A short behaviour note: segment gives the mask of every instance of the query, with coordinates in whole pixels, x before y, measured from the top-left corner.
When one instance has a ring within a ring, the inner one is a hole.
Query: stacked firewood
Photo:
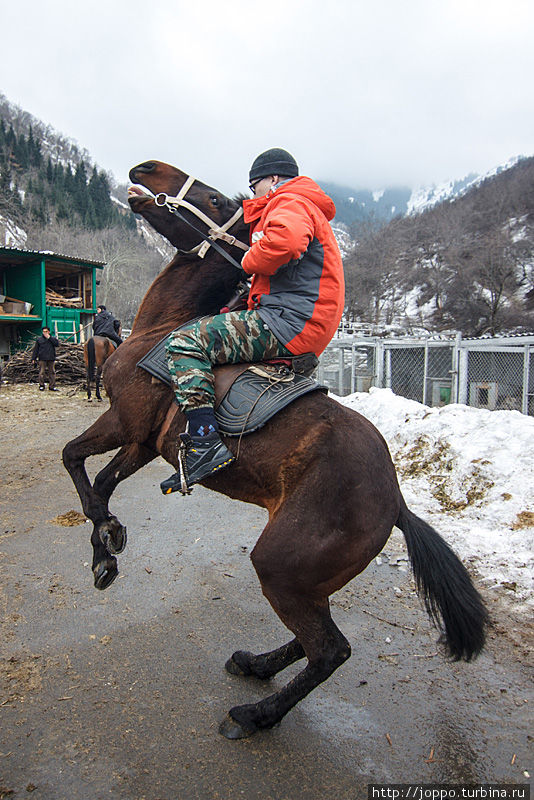
[[[47,288],[45,293],[46,295],[46,304],[50,306],[59,307],[82,308],[83,300],[81,297],[74,296],[68,297],[49,288]]]
[[[65,343],[60,341],[56,354],[55,368],[59,384],[80,384],[85,381],[86,373],[83,356],[83,345],[79,344]],[[31,360],[33,344],[24,350],[19,351],[10,358],[3,369],[3,378],[10,383],[21,383],[38,382],[38,363]]]

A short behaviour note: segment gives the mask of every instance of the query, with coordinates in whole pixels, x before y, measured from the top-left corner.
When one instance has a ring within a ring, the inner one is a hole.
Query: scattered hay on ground
[[[49,521],[54,524],[66,527],[70,527],[84,524],[87,520],[84,514],[74,510],[71,510],[63,514],[61,514]]]

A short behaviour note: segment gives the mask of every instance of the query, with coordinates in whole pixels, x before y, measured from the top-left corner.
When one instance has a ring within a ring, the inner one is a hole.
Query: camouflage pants
[[[167,359],[177,403],[183,412],[214,405],[215,401],[214,382],[212,366],[240,362],[255,362],[275,357],[292,355],[265,325],[256,311],[246,310],[226,313],[204,318],[185,326],[172,334],[166,343]]]

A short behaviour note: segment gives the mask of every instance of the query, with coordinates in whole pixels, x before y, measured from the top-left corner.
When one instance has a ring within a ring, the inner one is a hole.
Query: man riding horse
[[[117,347],[122,343],[122,339],[119,334],[120,328],[120,323],[106,308],[106,306],[101,304],[97,308],[97,314],[94,319],[93,324],[93,335],[98,336],[106,337],[112,340]]]
[[[188,323],[170,336],[166,345],[167,359],[177,404],[187,417],[187,429],[181,436],[184,455],[182,462],[188,487],[230,464],[235,458],[220,438],[214,408],[215,401],[213,365],[259,361],[308,353],[321,354],[336,331],[344,308],[344,276],[341,256],[329,222],[335,215],[335,204],[314,181],[300,174],[297,163],[291,154],[279,147],[264,152],[255,159],[249,173],[250,189],[254,197],[243,201],[244,221],[250,224],[250,248],[241,262],[245,277],[252,276],[246,311],[229,311]],[[182,489],[182,476],[176,473],[160,484],[165,495]]]

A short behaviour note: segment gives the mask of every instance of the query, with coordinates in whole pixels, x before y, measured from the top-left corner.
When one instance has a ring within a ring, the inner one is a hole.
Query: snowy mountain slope
[[[522,157],[517,156],[483,174],[471,173],[461,178],[448,180],[438,184],[417,187],[412,189],[404,187],[389,187],[376,190],[356,189],[320,180],[321,187],[332,197],[336,205],[336,215],[335,222],[349,226],[353,223],[362,222],[369,218],[388,223],[393,217],[418,214],[442,202],[456,199],[489,178],[493,177],[513,167]]]
[[[520,161],[520,157],[515,157],[483,174],[472,173],[460,179],[447,181],[428,187],[420,187],[413,190],[407,205],[406,213],[411,214],[420,213],[428,208],[444,201],[456,199],[485,180],[511,168]]]

